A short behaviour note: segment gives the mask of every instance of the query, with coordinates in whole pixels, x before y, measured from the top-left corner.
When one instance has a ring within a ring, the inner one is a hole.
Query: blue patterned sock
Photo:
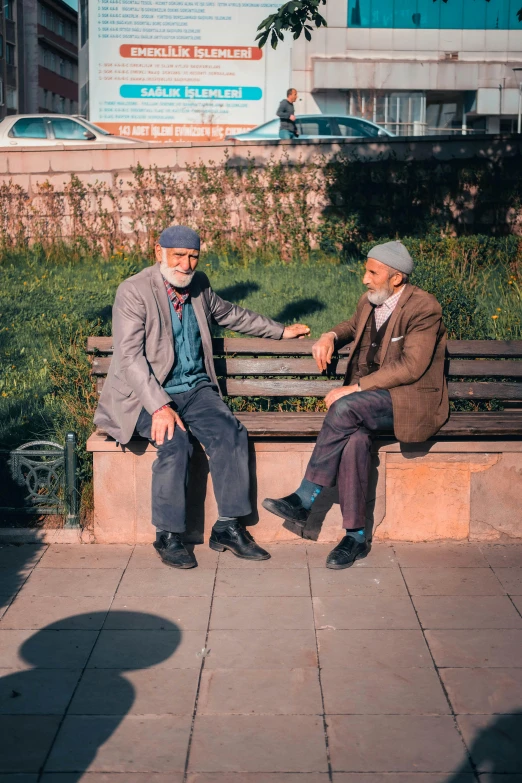
[[[303,479],[300,486],[295,492],[299,497],[304,508],[309,510],[321,491],[323,487],[307,480]]]
[[[345,530],[345,534],[353,538],[360,543],[366,543],[366,535],[365,528],[360,528],[358,529],[349,529]]]

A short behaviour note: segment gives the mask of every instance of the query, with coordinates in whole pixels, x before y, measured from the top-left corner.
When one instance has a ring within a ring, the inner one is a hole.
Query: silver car
[[[0,147],[56,146],[60,145],[71,146],[89,143],[117,144],[130,143],[141,146],[143,142],[129,137],[115,136],[82,118],[75,116],[55,114],[34,114],[32,115],[14,115],[4,118],[0,123]]]
[[[395,135],[382,127],[368,120],[352,116],[316,114],[318,115],[296,115],[296,123],[300,140],[307,140],[331,138],[365,138],[390,137]],[[244,133],[227,136],[226,139],[242,141],[257,140],[270,140],[279,139],[280,120],[277,118]]]

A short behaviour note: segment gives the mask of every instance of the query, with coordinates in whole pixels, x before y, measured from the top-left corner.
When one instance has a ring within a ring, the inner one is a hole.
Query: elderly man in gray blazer
[[[212,322],[244,334],[275,339],[304,337],[310,329],[301,323],[286,327],[276,321],[223,300],[212,288],[206,275],[197,271],[201,239],[196,232],[184,226],[172,226],[163,231],[155,248],[156,263],[123,282],[118,288],[113,308],[113,357],[94,418],[95,424],[124,445],[136,433],[149,439],[158,450],[152,469],[152,521],[157,529],[154,547],[165,564],[180,568],[190,568],[197,565],[194,555],[187,550],[183,542],[185,527],[185,495],[193,435],[204,447],[208,457],[219,516],[213,527],[209,545],[216,551],[229,550],[239,557],[256,561],[269,558],[270,554],[260,547],[239,520],[250,513],[247,432],[220,397],[214,366],[210,326]]]

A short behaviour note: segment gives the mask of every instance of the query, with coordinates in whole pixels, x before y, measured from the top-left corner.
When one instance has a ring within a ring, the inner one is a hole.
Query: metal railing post
[[[76,433],[67,431],[65,439],[65,495],[66,519],[64,527],[69,528],[75,528],[79,527],[79,499],[77,473],[77,456],[76,452],[77,442]]]

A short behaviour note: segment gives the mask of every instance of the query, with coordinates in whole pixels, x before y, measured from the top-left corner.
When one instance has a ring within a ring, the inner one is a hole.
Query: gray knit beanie
[[[406,247],[399,241],[392,241],[375,246],[368,252],[367,257],[374,259],[394,269],[407,275],[411,274],[413,270],[413,261]]]

